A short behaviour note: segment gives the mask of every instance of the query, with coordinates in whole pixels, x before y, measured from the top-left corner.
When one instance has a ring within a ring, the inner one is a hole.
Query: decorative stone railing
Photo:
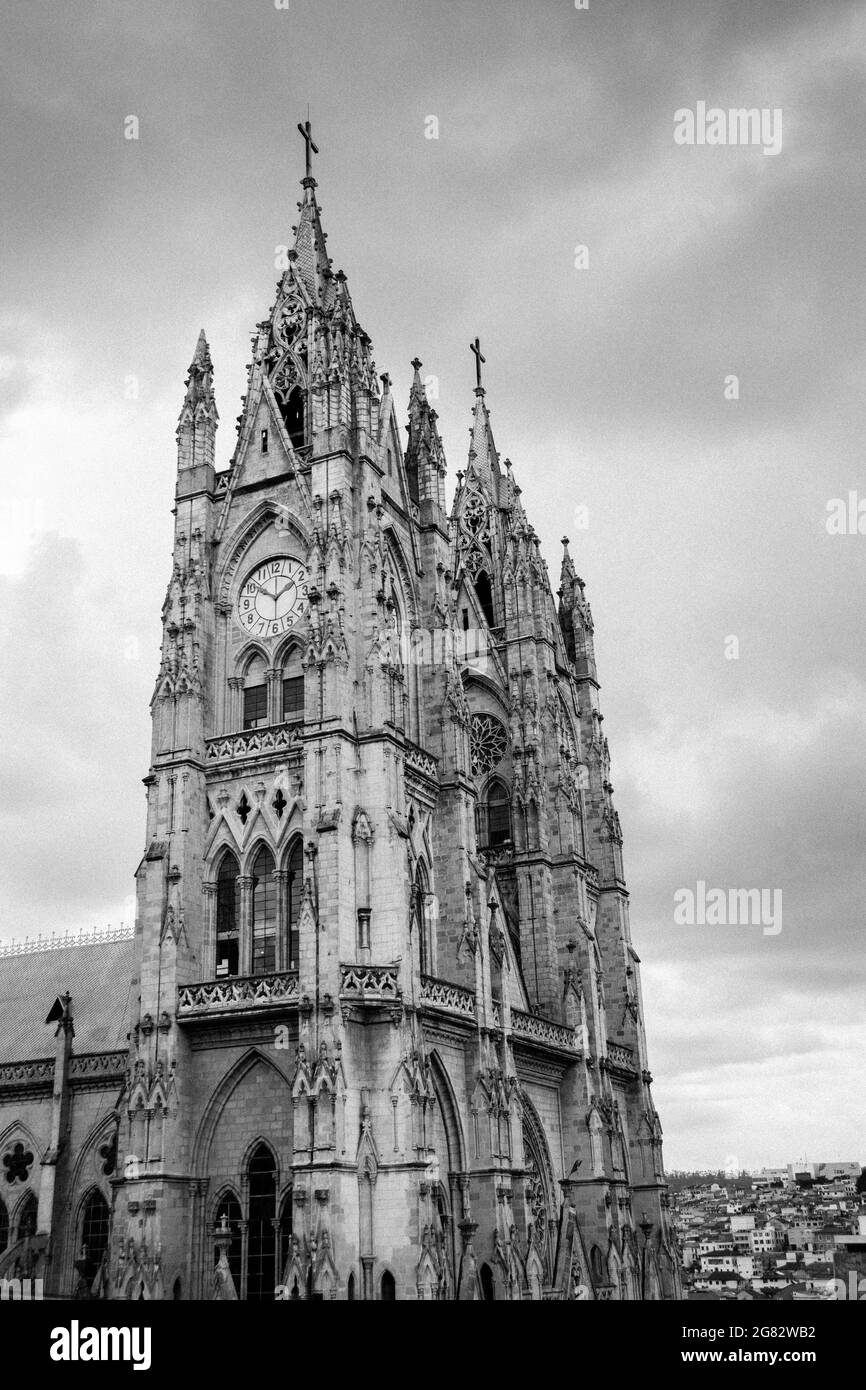
[[[511,1016],[512,1030],[515,1037],[537,1042],[560,1049],[574,1052],[578,1051],[577,1036],[574,1029],[535,1015],[512,1009]]]
[[[446,1011],[467,1018],[474,1019],[476,1012],[474,992],[458,985],[429,976],[421,976],[420,1004]]]
[[[0,1065],[0,1087],[16,1085],[52,1084],[54,1075],[54,1059],[50,1058],[18,1062],[12,1062]]]
[[[122,1076],[126,1070],[129,1054],[126,1050],[102,1053],[74,1055],[70,1058],[69,1076],[73,1081],[105,1078],[108,1079]]]
[[[438,770],[436,758],[415,745],[407,745],[405,752],[405,764],[407,771],[416,773],[433,781],[438,781]]]
[[[127,1064],[128,1054],[125,1050],[103,1053],[71,1055],[68,1074],[71,1081],[106,1080],[115,1080],[123,1075]],[[46,1058],[12,1062],[0,1065],[0,1087],[52,1086],[56,1063],[53,1058]]]
[[[398,982],[398,967],[394,965],[379,966],[373,965],[341,965],[340,999],[349,1002],[382,1004],[396,1003],[401,998]]]
[[[178,987],[177,1014],[179,1021],[199,1017],[248,1012],[299,1004],[298,976],[296,972],[284,972],[259,976],[227,978]]]
[[[206,763],[222,761],[266,753],[300,752],[301,742],[297,724],[281,724],[213,738],[206,740]]]
[[[0,958],[82,946],[101,945],[130,940],[134,938],[134,926],[122,923],[119,927],[85,928],[70,932],[7,940],[0,943]]]
[[[632,1074],[636,1074],[633,1050],[624,1045],[608,1042],[606,1055],[608,1064],[612,1068]]]

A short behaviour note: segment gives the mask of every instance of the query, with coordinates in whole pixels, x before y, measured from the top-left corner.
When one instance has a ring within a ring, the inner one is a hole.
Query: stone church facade
[[[89,1043],[93,1076],[74,1085],[79,1033],[99,1023],[100,999],[81,1000],[57,973],[58,951],[30,956],[30,983],[47,960],[56,971],[32,1006],[55,1005],[41,1081],[12,1074],[33,1059],[16,1055],[0,1066],[0,1148],[14,1156],[19,1194],[31,1184],[37,1209],[25,1233],[8,1222],[0,1276],[36,1263],[53,1292],[123,1299],[659,1299],[679,1296],[679,1275],[644,1037],[643,1009],[597,676],[591,610],[566,543],[557,598],[511,467],[495,449],[478,347],[469,457],[448,510],[444,449],[416,359],[404,446],[388,374],[379,376],[346,284],[326,252],[309,152],[298,221],[272,309],[256,328],[234,455],[227,471],[215,471],[216,406],[210,350],[203,333],[196,344],[179,421],[173,567],[163,609],[162,657],[152,701],[153,739],[135,933],[112,990],[132,985],[122,1042]]]

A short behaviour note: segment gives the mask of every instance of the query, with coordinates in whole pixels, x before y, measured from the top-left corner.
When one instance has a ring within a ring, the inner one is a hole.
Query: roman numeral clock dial
[[[266,638],[278,637],[294,627],[307,609],[308,573],[305,567],[293,559],[283,557],[266,561],[249,575],[239,591],[237,602],[237,616],[241,626],[247,633]]]

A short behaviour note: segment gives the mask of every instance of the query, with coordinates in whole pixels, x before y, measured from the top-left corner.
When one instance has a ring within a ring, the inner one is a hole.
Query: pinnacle
[[[193,358],[189,370],[212,370],[212,363],[210,355],[210,350],[204,329],[202,328],[199,334]]]

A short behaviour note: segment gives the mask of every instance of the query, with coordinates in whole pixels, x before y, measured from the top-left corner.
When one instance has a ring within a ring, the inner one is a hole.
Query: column
[[[289,935],[288,870],[277,870],[274,875],[277,886],[277,920],[278,926],[276,948],[276,969],[278,973],[289,969]]]
[[[242,875],[237,879],[240,890],[239,956],[239,973],[245,976],[252,975],[253,957],[253,891],[254,879],[252,875]]]
[[[242,729],[242,700],[243,678],[239,676],[232,676],[227,679],[230,690],[228,716],[228,727],[226,732],[236,732]]]
[[[268,668],[265,673],[268,693],[268,725],[274,725],[282,721],[282,668]]]
[[[201,967],[201,977],[207,979],[212,978],[215,972],[216,952],[216,927],[217,883],[204,882],[202,886],[202,891],[205,897],[203,941]]]

